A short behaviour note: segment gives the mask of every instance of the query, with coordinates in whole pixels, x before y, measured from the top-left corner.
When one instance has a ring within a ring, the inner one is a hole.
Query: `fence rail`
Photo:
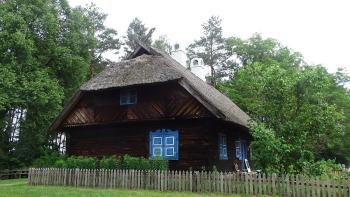
[[[27,169],[22,169],[20,170],[6,170],[0,171],[0,180],[3,179],[9,179],[20,178],[24,178],[28,177],[29,170]]]
[[[136,189],[144,189],[164,191],[178,191],[201,192],[214,192],[230,194],[257,195],[274,195],[292,197],[302,197],[306,196],[319,197],[350,197],[350,179],[325,178],[317,177],[310,178],[299,175],[293,176],[283,176],[259,174],[230,173],[208,172],[176,171],[150,171],[128,170],[98,170],[76,169],[54,169],[30,168],[28,178],[30,185],[53,185],[83,187],[113,188]]]

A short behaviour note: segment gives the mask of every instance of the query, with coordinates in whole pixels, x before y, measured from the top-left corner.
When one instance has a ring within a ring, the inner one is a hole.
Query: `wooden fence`
[[[230,194],[257,195],[271,195],[299,197],[322,197],[350,197],[350,179],[332,179],[316,177],[310,178],[299,175],[295,176],[281,176],[273,175],[269,176],[262,174],[229,173],[209,172],[175,171],[149,171],[127,170],[97,170],[75,169],[39,169],[31,168],[29,171],[29,184],[34,185],[54,185],[65,186],[86,187],[109,188],[142,189],[165,191],[211,192]]]
[[[11,179],[20,178],[24,178],[28,177],[28,171],[29,173],[28,169],[22,169],[18,170],[6,170],[0,171],[0,180],[3,179]]]

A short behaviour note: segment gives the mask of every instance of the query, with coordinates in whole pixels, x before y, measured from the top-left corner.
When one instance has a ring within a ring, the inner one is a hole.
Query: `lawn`
[[[199,193],[177,192],[160,192],[156,191],[136,190],[107,189],[96,189],[82,188],[68,187],[46,186],[29,186],[26,179],[13,179],[11,180],[0,180],[0,196],[3,197],[40,197],[38,196],[45,197],[63,197],[67,196],[71,197],[80,196],[89,196],[93,197],[97,196],[102,197],[112,196],[133,197],[197,197],[208,196],[217,197],[221,196],[240,197],[236,195],[227,195],[211,194]]]

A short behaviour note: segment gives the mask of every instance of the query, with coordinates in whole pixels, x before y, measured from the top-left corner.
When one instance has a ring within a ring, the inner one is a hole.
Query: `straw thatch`
[[[108,67],[95,77],[87,82],[80,88],[80,92],[95,91],[100,91],[105,89],[125,87],[134,85],[138,85],[160,83],[177,80],[182,86],[218,118],[244,126],[248,125],[249,116],[228,98],[217,90],[196,76],[173,59],[168,55],[156,49],[142,45],[129,56],[127,60],[121,61]],[[58,127],[59,122],[56,122],[55,127]],[[68,112],[67,108],[65,111]]]

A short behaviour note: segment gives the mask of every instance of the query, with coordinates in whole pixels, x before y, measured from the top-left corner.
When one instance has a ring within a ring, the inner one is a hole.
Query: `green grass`
[[[131,197],[202,197],[200,196],[209,197],[209,196],[216,197],[230,197],[240,197],[236,195],[224,195],[214,194],[200,193],[178,192],[160,192],[156,191],[136,190],[109,189],[97,189],[68,187],[46,186],[31,186],[27,184],[27,179],[13,179],[11,180],[0,180],[0,196],[3,197],[56,197],[63,197],[67,196],[71,197],[80,196],[93,197],[97,196],[102,197],[112,196]]]

